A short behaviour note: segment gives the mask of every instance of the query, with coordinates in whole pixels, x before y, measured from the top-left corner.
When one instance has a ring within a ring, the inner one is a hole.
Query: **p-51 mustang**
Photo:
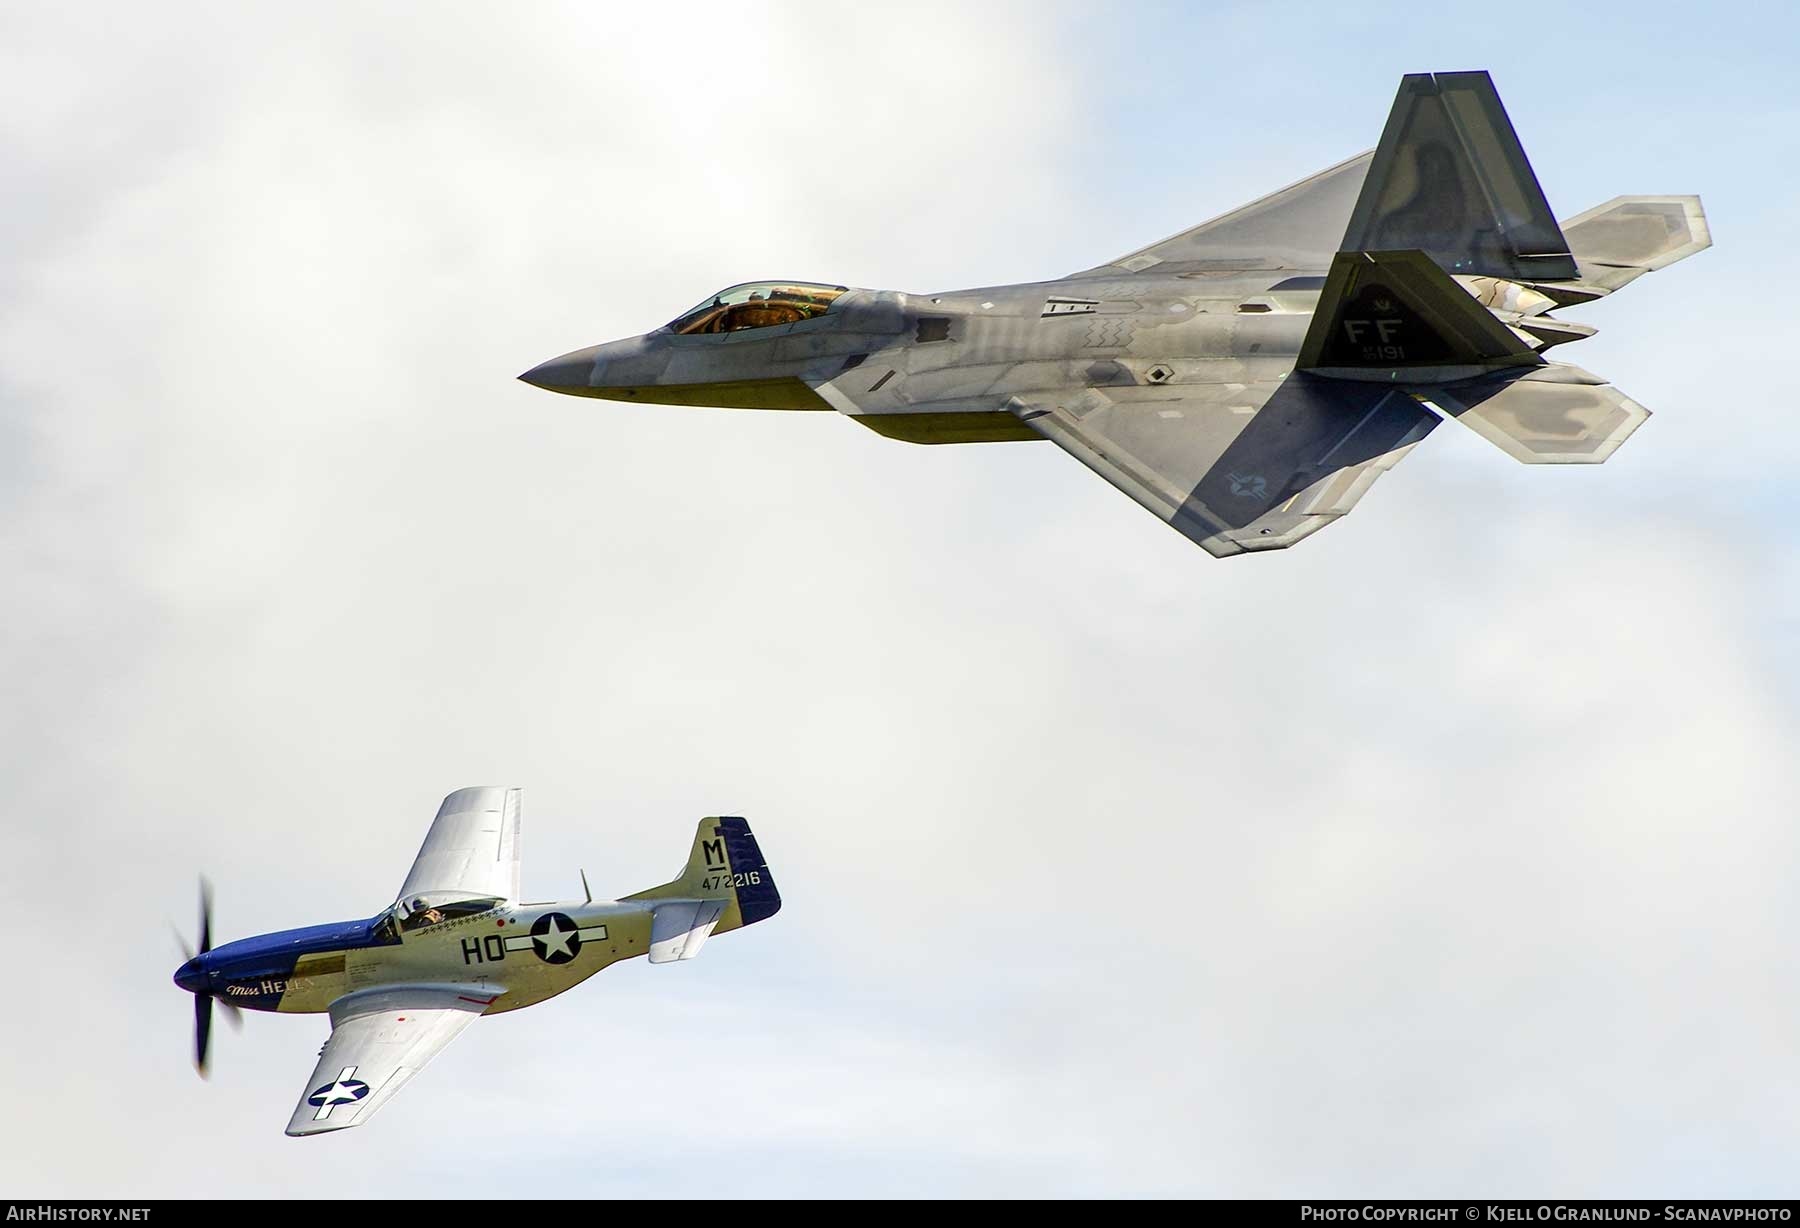
[[[685,872],[676,880],[615,902],[519,903],[520,790],[480,787],[460,790],[445,799],[394,905],[372,919],[288,930],[211,947],[210,901],[203,890],[200,950],[177,970],[174,983],[195,995],[195,1059],[204,1075],[208,1055],[212,1005],[289,1013],[330,1013],[332,1031],[285,1132],[296,1137],[362,1125],[474,1018],[530,1006],[561,993],[614,962],[646,954],[654,964],[693,958],[709,936],[765,920],[780,909],[780,896],[750,828],[742,817],[714,817],[701,820]]]
[[[668,325],[642,336],[570,352],[519,377],[557,393],[656,403],[839,412],[889,437],[923,444],[1049,439],[1215,556],[1286,548],[1350,511],[1370,485],[1446,417],[1461,422],[1524,463],[1603,462],[1649,414],[1598,376],[1542,356],[1551,347],[1593,335],[1593,327],[1551,317],[1556,309],[1593,301],[1711,244],[1697,196],[1620,196],[1558,224],[1487,73],[1406,75],[1377,148],[1193,229],[1063,280],[925,295],[793,282],[745,284],[722,291]]]

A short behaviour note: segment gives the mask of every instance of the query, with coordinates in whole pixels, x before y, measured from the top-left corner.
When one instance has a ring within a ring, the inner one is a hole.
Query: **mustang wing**
[[[521,789],[478,787],[459,790],[445,798],[397,899],[407,900],[424,894],[453,892],[515,900],[519,898]]]
[[[494,1001],[502,990],[476,987],[401,985],[358,991],[337,1000],[330,1008],[333,1029],[285,1131],[291,1137],[344,1129],[363,1124],[418,1071]]]
[[[1406,393],[1385,386],[1327,379],[1296,371],[1283,379],[1253,383],[1113,387],[1013,399],[1009,407],[1018,417],[1214,556],[1286,548],[1347,513],[1380,474],[1395,465],[1439,420]]]

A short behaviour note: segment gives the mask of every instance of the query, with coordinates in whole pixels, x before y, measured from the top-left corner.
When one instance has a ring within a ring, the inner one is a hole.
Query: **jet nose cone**
[[[182,989],[190,993],[199,994],[207,992],[209,985],[209,976],[199,957],[186,961],[174,974],[174,983]]]
[[[600,346],[593,346],[568,353],[544,362],[518,376],[520,380],[550,391],[584,391],[592,386],[592,377]]]

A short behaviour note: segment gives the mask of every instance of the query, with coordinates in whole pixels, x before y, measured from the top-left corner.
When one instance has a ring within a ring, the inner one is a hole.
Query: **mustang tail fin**
[[[1403,79],[1341,244],[1342,251],[1419,249],[1451,273],[1522,281],[1569,280],[1579,276],[1575,261],[1487,72],[1408,74]]]
[[[776,886],[750,827],[742,817],[711,817],[701,820],[683,875],[663,885],[624,898],[652,903],[653,920],[649,960],[654,964],[694,958],[708,936],[756,923],[775,914],[782,904]]]

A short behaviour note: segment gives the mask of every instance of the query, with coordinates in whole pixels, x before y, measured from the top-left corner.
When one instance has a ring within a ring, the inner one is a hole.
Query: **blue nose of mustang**
[[[202,965],[202,957],[197,957],[184,963],[174,974],[174,983],[182,989],[195,994],[207,993],[209,986],[209,979],[207,971]]]

